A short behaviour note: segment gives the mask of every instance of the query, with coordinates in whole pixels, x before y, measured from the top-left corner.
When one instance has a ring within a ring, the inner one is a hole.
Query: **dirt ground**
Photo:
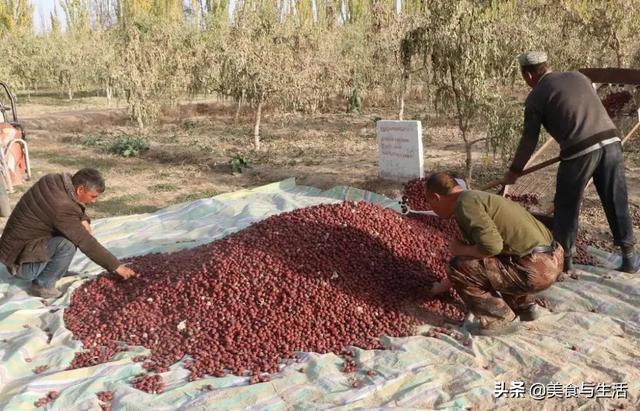
[[[91,166],[100,169],[107,181],[107,190],[90,212],[93,218],[148,212],[173,204],[260,185],[292,177],[300,184],[329,188],[336,185],[350,185],[398,198],[403,186],[377,178],[377,151],[375,129],[375,118],[394,118],[394,110],[370,109],[363,114],[321,114],[310,116],[266,112],[262,122],[262,150],[252,151],[253,114],[248,107],[242,111],[238,121],[234,122],[235,106],[221,101],[202,101],[182,104],[165,110],[160,123],[141,132],[128,118],[125,109],[115,104],[109,107],[104,99],[91,97],[69,102],[48,96],[18,105],[19,115],[27,132],[34,180],[18,187],[10,196],[12,207],[34,181],[44,174],[55,172],[73,172],[79,168]],[[446,170],[463,175],[464,149],[452,123],[422,113],[419,107],[409,107],[407,118],[420,118],[423,123],[425,172]],[[590,188],[585,199],[581,221],[581,228],[603,248],[611,249],[611,239],[605,217],[594,189]],[[636,229],[640,226],[640,137],[628,143],[625,151],[630,202]],[[126,158],[108,153],[90,143],[97,140],[110,141],[122,135],[144,136],[151,148],[137,158]],[[477,187],[503,174],[504,168],[500,161],[479,151],[475,153],[476,165],[474,183]],[[229,160],[238,154],[251,161],[251,167],[240,173],[232,173]],[[0,217],[0,225],[4,226],[6,219]]]

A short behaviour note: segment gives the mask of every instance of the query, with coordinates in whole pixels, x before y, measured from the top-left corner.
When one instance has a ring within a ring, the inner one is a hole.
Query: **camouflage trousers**
[[[493,322],[503,320],[512,321],[520,310],[535,302],[534,294],[551,286],[557,279],[562,272],[564,253],[561,245],[556,245],[555,251],[543,253],[533,253],[523,257],[511,256],[497,256],[480,259],[468,257],[456,257],[449,261],[449,277],[452,284],[463,300],[469,310],[478,318],[483,327]]]

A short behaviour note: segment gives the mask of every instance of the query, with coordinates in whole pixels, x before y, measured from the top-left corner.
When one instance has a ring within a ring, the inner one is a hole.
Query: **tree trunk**
[[[466,142],[465,140],[465,150],[466,154],[465,169],[465,176],[467,183],[468,186],[471,186],[473,166],[472,151],[472,143]]]
[[[403,81],[401,93],[400,98],[400,103],[399,120],[403,120],[404,114],[405,104],[405,100],[409,90],[411,86],[411,73],[406,71],[403,75]]]
[[[239,117],[241,111],[241,107],[243,102],[245,98],[245,91],[243,88],[241,96],[237,103],[237,106],[234,118],[234,125],[238,123]]]
[[[459,129],[462,135],[462,138],[464,142],[466,155],[465,170],[467,185],[471,187],[472,173],[472,168],[473,164],[472,160],[472,151],[471,151],[473,143],[469,141],[467,134],[469,127],[469,119],[464,115],[467,114],[463,111],[462,102],[462,98],[456,86],[455,76],[453,75],[454,71],[453,67],[450,67],[449,74],[451,82],[453,86],[456,109],[456,115]]]
[[[138,124],[139,129],[142,130],[144,129],[144,124],[141,111],[140,111],[139,107],[135,107],[134,110],[134,115],[136,120]]]
[[[108,101],[108,106],[111,106],[112,98],[112,94],[113,92],[111,86],[107,86],[105,91],[106,93],[106,97]]]
[[[624,56],[620,49],[620,48],[619,44],[616,48],[616,53],[617,63],[619,68],[622,68],[624,63]]]
[[[616,32],[615,34],[614,32],[614,46],[617,62],[617,67],[622,68],[623,66],[624,60],[624,56],[621,50],[621,45]]]
[[[255,124],[254,129],[254,147],[256,151],[261,149],[260,148],[260,126],[261,118],[262,106],[262,102],[261,100],[258,104],[256,114]]]
[[[73,91],[71,87],[68,87],[67,90],[68,100],[71,101],[73,100]]]

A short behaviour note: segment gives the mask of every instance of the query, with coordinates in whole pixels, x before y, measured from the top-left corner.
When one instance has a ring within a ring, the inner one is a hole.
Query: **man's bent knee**
[[[476,273],[483,270],[480,264],[480,260],[474,258],[457,256],[449,260],[448,267],[448,276],[454,286],[458,288],[463,284],[474,283],[473,277],[477,277]]]
[[[458,266],[460,259],[458,256],[451,258],[448,263],[448,266],[450,270],[458,270]]]
[[[460,263],[461,259],[458,257],[454,257],[450,259],[448,263],[447,272],[449,279],[455,282],[456,281],[461,277]]]
[[[472,272],[479,269],[480,260],[474,258],[468,257],[464,257],[456,256],[449,260],[448,265],[449,273],[461,272],[463,273],[468,272]]]

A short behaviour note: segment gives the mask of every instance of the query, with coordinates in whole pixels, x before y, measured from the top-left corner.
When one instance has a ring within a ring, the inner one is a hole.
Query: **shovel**
[[[434,216],[436,215],[433,211],[429,210],[414,210],[409,207],[408,200],[406,196],[403,196],[401,201],[398,202],[400,206],[402,215],[414,214],[423,215],[429,215]]]
[[[521,175],[522,176],[529,174],[554,164],[560,161],[561,157],[555,157],[530,167],[524,170]],[[552,229],[553,225],[553,217],[546,214],[538,213],[532,213],[533,216],[544,224],[547,228]],[[485,191],[500,185],[503,185],[502,189],[498,193],[499,195],[503,195],[507,186],[502,179],[491,182],[479,189]],[[621,142],[623,146],[628,140],[640,127],[640,110],[639,112],[639,121],[624,137]],[[592,180],[590,180],[586,187],[588,187]]]
[[[535,165],[528,168],[524,170],[520,176],[523,176],[534,172],[559,162],[562,159],[558,156]],[[495,180],[480,188],[480,191],[485,191],[500,185],[506,186],[503,179],[498,179],[500,180]],[[624,146],[627,141],[640,127],[640,120],[626,135],[622,140],[621,143]],[[640,112],[639,115],[640,118]]]
[[[534,172],[559,162],[562,159],[558,156],[535,165],[530,167],[526,169],[521,173],[520,177]],[[500,185],[506,186],[503,179],[495,180],[480,188],[480,191],[485,191]],[[504,189],[500,191],[504,191]]]

